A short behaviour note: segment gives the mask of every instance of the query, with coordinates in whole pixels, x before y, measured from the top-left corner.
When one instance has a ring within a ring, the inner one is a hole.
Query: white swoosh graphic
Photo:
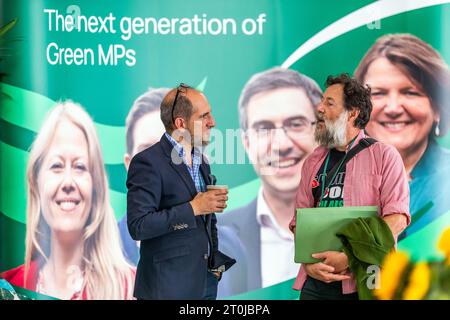
[[[325,28],[316,34],[299,47],[296,51],[292,53],[282,65],[283,68],[288,68],[305,55],[318,47],[331,40],[347,32],[377,20],[392,16],[397,14],[414,10],[446,3],[450,3],[450,0],[380,0],[368,5],[353,12],[338,20]]]

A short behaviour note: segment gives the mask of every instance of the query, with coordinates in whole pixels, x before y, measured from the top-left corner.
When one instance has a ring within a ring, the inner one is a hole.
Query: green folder
[[[321,261],[310,256],[314,253],[328,251],[342,251],[342,244],[336,234],[339,230],[354,219],[361,217],[372,217],[378,215],[378,206],[351,206],[347,207],[301,208],[297,208],[295,244],[295,263],[315,263]]]

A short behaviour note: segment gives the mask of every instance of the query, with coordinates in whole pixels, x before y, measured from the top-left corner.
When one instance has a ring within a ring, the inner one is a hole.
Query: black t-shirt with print
[[[314,207],[343,207],[343,196],[345,173],[346,169],[344,165],[339,169],[329,186],[329,190],[328,194],[324,188],[325,194],[321,202],[320,200],[322,189],[322,180],[326,159],[326,157],[316,175],[312,185],[312,190],[314,198]],[[342,282],[338,281],[327,283],[315,279],[307,275],[307,278],[302,290],[304,294],[304,299],[346,299],[358,299],[357,293],[353,294],[342,294]],[[336,165],[342,161],[346,153],[331,148],[330,152],[330,156],[326,170],[327,175],[333,168]]]
[[[346,166],[342,165],[329,185],[328,191],[327,193],[326,184],[324,190],[324,195],[322,200],[320,200],[322,190],[322,186],[323,180],[323,173],[326,162],[326,157],[319,170],[316,174],[315,179],[312,190],[314,198],[314,207],[343,207],[343,201],[344,183]],[[346,153],[343,151],[339,151],[333,147],[330,151],[328,164],[326,170],[326,175],[332,170],[334,166],[339,164],[344,158]]]

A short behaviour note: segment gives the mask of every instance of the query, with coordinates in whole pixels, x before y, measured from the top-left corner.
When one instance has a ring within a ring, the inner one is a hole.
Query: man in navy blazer
[[[166,130],[159,142],[135,155],[130,163],[127,180],[127,212],[128,228],[133,239],[141,241],[140,258],[137,269],[134,294],[137,299],[215,299],[217,294],[217,285],[223,271],[227,270],[236,261],[218,251],[218,242],[215,212],[221,212],[226,208],[227,190],[216,190],[206,191],[206,185],[213,184],[210,168],[201,152],[201,147],[206,145],[210,138],[210,129],[215,126],[210,106],[205,96],[198,91],[183,84],[167,93],[161,104],[161,119]]]

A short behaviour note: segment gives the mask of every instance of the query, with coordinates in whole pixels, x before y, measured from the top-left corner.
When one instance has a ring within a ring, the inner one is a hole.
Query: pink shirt
[[[354,156],[346,165],[346,171],[344,183],[344,206],[371,206],[375,205],[379,207],[379,216],[384,217],[396,213],[404,214],[407,218],[407,224],[410,224],[409,203],[409,187],[407,177],[401,157],[397,150],[392,146],[378,142]],[[300,184],[296,196],[296,208],[314,208],[314,200],[312,192],[312,182],[330,149],[323,147],[319,147],[304,161]],[[342,281],[342,293],[347,294],[356,292],[356,284],[353,274],[350,279]],[[293,288],[300,291],[306,279],[307,275],[302,265],[301,266],[294,284]],[[296,215],[295,212],[289,227],[292,231],[296,224]],[[355,146],[365,135],[362,129],[355,141]]]

